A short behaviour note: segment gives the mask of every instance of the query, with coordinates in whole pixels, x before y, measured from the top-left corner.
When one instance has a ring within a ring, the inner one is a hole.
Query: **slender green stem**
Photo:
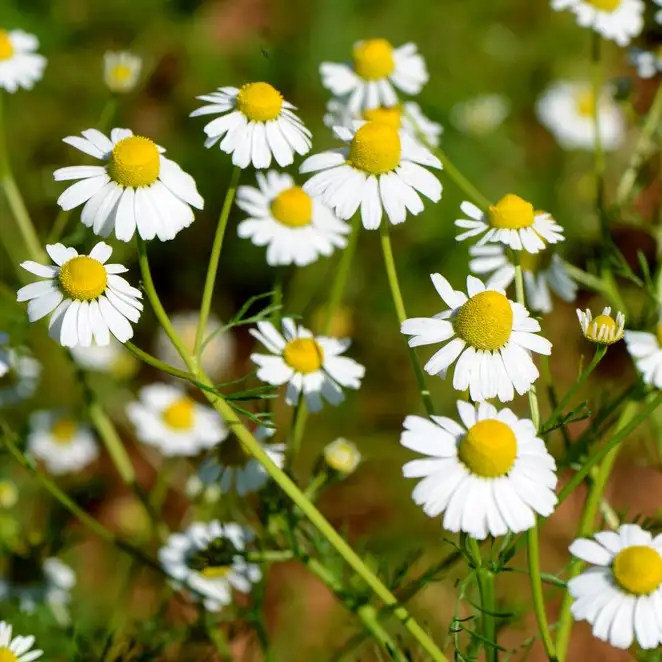
[[[104,445],[124,483],[130,486],[136,484],[136,475],[132,463],[114,426],[103,410],[96,398],[88,405],[88,414]]]
[[[497,662],[498,658],[495,611],[494,573],[484,565],[478,542],[473,538],[467,535],[466,540],[468,551],[476,568],[476,573],[482,608],[481,614],[482,634],[485,641],[483,645],[487,662]]]
[[[582,285],[586,288],[597,292],[604,293],[605,286],[601,278],[592,274],[588,273],[572,264],[563,260],[564,267],[571,278]]]
[[[132,354],[145,363],[161,371],[181,379],[188,381],[195,381],[195,376],[188,372],[169,365],[139,348],[128,340],[124,345]]]
[[[296,409],[294,417],[294,422],[292,428],[291,439],[289,451],[289,466],[292,466],[300,451],[302,441],[304,434],[308,416],[308,409],[303,394],[301,394]]]
[[[214,287],[219,264],[221,251],[231,209],[241,173],[241,168],[235,166],[232,173],[220,214],[212,246],[204,288],[194,348],[194,358],[199,364],[204,337],[211,308]]]
[[[401,325],[407,318],[406,312],[399,283],[390,239],[389,224],[388,220],[383,220],[380,226],[380,234],[381,244],[387,276],[392,297],[398,319]],[[427,387],[424,374],[414,349],[408,346],[408,350],[418,387],[420,393],[426,410],[429,415],[434,415],[434,407],[429,389]]]

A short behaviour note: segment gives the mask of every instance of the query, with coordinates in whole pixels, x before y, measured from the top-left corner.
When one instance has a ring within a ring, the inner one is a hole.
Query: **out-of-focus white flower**
[[[19,402],[31,396],[36,389],[41,373],[41,364],[28,353],[24,348],[11,346],[9,337],[5,332],[0,332],[0,407]]]
[[[126,377],[134,373],[138,366],[132,354],[119,342],[113,337],[108,345],[102,346],[94,344],[88,347],[77,346],[71,349],[71,354],[78,365],[86,370],[107,373],[119,378]]]
[[[662,70],[662,51],[659,49],[655,51],[647,51],[639,49],[633,49],[630,53],[630,62],[636,67],[638,76],[642,78],[652,78]]]
[[[655,16],[655,21],[662,24],[662,9],[656,11]],[[662,0],[653,0],[654,3],[659,6],[662,6]]]
[[[31,89],[36,81],[41,80],[47,59],[35,52],[39,45],[36,37],[21,30],[6,31],[0,29],[0,87],[11,93],[16,92],[18,88]]]
[[[485,94],[455,104],[451,110],[450,119],[456,128],[464,133],[475,136],[485,136],[492,132],[499,127],[510,113],[510,102],[508,98],[499,94]]]
[[[662,320],[657,325],[655,333],[651,333],[639,331],[624,331],[624,337],[627,349],[634,361],[637,368],[642,374],[643,382],[658,389],[662,389]]]
[[[104,55],[104,81],[109,90],[114,93],[127,93],[133,91],[137,85],[142,67],[142,58],[129,52],[106,52]]]
[[[32,662],[43,656],[43,650],[32,649],[36,638],[32,635],[26,636],[18,636],[12,637],[13,627],[4,621],[0,621],[0,660],[7,662]]]
[[[343,438],[339,438],[325,446],[323,453],[325,461],[330,468],[344,475],[348,475],[354,472],[360,463],[362,458],[361,454],[354,443]]]

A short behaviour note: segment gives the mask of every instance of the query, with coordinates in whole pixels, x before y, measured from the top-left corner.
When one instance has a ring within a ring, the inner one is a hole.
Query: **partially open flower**
[[[339,438],[325,446],[323,453],[325,461],[330,468],[344,475],[348,475],[354,472],[361,461],[361,454],[355,444],[343,438]]]
[[[577,313],[582,330],[582,332],[586,339],[597,344],[606,345],[610,345],[615,343],[622,339],[624,335],[624,327],[625,319],[622,313],[618,312],[615,319],[611,317],[611,307],[606,307],[599,316],[593,319],[590,310],[582,311],[577,308]]]

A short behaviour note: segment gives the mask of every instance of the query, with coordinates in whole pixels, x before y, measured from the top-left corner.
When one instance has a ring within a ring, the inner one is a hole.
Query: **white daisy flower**
[[[211,148],[220,141],[220,149],[227,154],[232,154],[232,163],[243,169],[252,164],[257,169],[268,168],[271,164],[272,156],[281,167],[293,164],[294,154],[304,155],[311,149],[311,133],[295,113],[296,107],[286,101],[278,90],[264,82],[244,84],[240,89],[233,87],[223,87],[210,94],[197,98],[210,104],[191,112],[191,117],[213,114],[222,115],[207,124],[204,128],[206,136],[205,147]]]
[[[140,75],[142,67],[142,58],[129,52],[113,52],[109,51],[104,54],[104,82],[111,92],[121,94],[131,92],[136,88]]]
[[[350,219],[360,206],[363,225],[366,229],[377,229],[381,222],[383,208],[392,224],[404,223],[408,211],[413,215],[419,214],[424,207],[417,191],[434,202],[441,200],[442,186],[438,179],[422,166],[442,169],[440,160],[405,132],[397,130],[387,124],[372,121],[364,123],[356,122],[353,130],[335,126],[334,131],[339,138],[349,144],[345,147],[317,154],[306,159],[300,167],[300,173],[316,173],[303,186],[304,191],[314,197],[320,196],[323,203],[329,205],[341,219]]]
[[[324,447],[323,453],[326,464],[333,470],[345,475],[350,475],[356,470],[361,461],[362,457],[358,449],[354,443],[343,438],[338,438]]]
[[[45,279],[25,286],[17,292],[17,302],[28,301],[28,317],[32,323],[52,313],[49,324],[49,335],[64,347],[89,346],[94,342],[102,346],[110,344],[110,333],[121,342],[125,342],[133,336],[133,329],[130,322],[137,323],[144,305],[139,301],[143,294],[118,275],[128,270],[120,264],[106,264],[112,253],[111,246],[99,241],[88,255],[79,255],[76,249],[59,244],[47,245],[46,250],[56,266],[47,266],[31,261],[22,262],[21,266],[27,271]]]
[[[597,344],[606,345],[611,345],[621,340],[624,335],[624,327],[625,319],[622,313],[618,311],[615,321],[611,316],[611,307],[605,307],[600,315],[593,319],[591,311],[587,308],[585,312],[577,308],[577,314],[583,334],[587,340]]]
[[[33,649],[35,641],[35,636],[18,636],[12,637],[13,630],[12,626],[4,621],[0,621],[0,659],[4,662],[32,662],[43,656],[43,650]]]
[[[395,88],[409,95],[417,95],[429,79],[424,59],[418,52],[415,44],[411,43],[395,48],[385,39],[378,38],[355,42],[353,49],[353,63],[334,63],[324,62],[319,66],[323,85],[338,97],[348,96],[348,105],[353,113],[363,108],[389,107],[398,104],[398,99]]]
[[[527,393],[540,374],[529,353],[550,354],[552,345],[548,340],[536,334],[541,330],[539,322],[531,318],[525,307],[508,299],[501,289],[485,286],[479,279],[472,276],[467,277],[467,295],[452,288],[446,279],[439,274],[431,274],[433,285],[449,309],[431,318],[411,318],[402,323],[401,333],[411,336],[408,343],[412,347],[450,341],[434,354],[425,366],[426,373],[444,378],[450,366],[457,360],[452,386],[459,391],[469,390],[471,398],[476,402],[496,397],[503,402],[513,400],[515,390],[520,395]]]
[[[31,89],[35,82],[41,80],[47,59],[35,52],[39,45],[36,37],[21,30],[6,31],[0,29],[0,87],[13,94],[20,88]]]
[[[235,435],[230,434],[212,451],[212,455],[203,461],[197,474],[204,486],[219,486],[221,493],[225,493],[233,489],[241,496],[262,489],[269,479],[269,475],[261,464],[244,450],[241,443]],[[260,426],[254,431],[253,436],[260,444],[272,461],[281,469],[284,465],[286,445],[281,443],[277,444],[266,443],[276,430]]]
[[[80,471],[96,460],[99,454],[98,446],[94,436],[88,425],[82,424],[71,418],[64,416],[61,412],[40,410],[30,414],[30,429],[27,439],[27,449],[36,458],[42,461],[50,473],[58,475]]]
[[[459,400],[457,406],[462,424],[443,416],[434,416],[430,419],[417,416],[407,416],[400,442],[403,446],[428,457],[407,462],[402,469],[405,477],[423,478],[414,489],[412,497],[428,516],[435,517],[444,512],[443,527],[450,532],[464,532],[477,539],[526,531],[535,525],[536,515],[549,516],[554,510],[557,500],[554,490],[557,484],[556,463],[539,437],[531,420],[518,418],[510,409],[498,410],[488,402],[475,405]]]
[[[265,174],[257,173],[258,188],[247,186],[240,186],[237,191],[237,205],[251,217],[238,224],[239,237],[250,239],[257,246],[267,245],[267,263],[272,266],[291,265],[303,266],[313,263],[321,256],[330,256],[335,248],[344,248],[347,242],[346,236],[350,231],[349,225],[338,219],[330,209],[318,199],[310,197],[301,187],[295,185],[294,180],[290,175],[271,170]]]
[[[645,6],[643,0],[552,0],[552,8],[557,11],[567,9],[571,10],[577,16],[577,23],[582,27],[588,27],[599,33],[606,39],[614,41],[620,46],[627,46],[632,38],[638,36],[642,31],[644,24],[644,19],[643,15]]]
[[[287,383],[286,403],[290,405],[298,404],[300,396],[304,398],[309,411],[314,412],[321,410],[323,398],[336,407],[344,400],[343,388],[359,389],[366,369],[354,360],[341,355],[347,351],[351,343],[347,338],[342,340],[320,336],[314,337],[311,331],[302,326],[298,326],[291,318],[285,318],[282,322],[283,335],[278,331],[271,322],[262,321],[257,323],[257,329],[251,329],[250,333],[270,351],[273,355],[251,354],[251,360],[259,366],[257,373],[259,379],[269,384],[279,386]]]
[[[30,397],[36,390],[41,373],[41,364],[29,354],[27,350],[21,347],[11,347],[8,334],[0,331],[0,407],[14,404]]]
[[[656,51],[647,51],[639,49],[633,49],[630,53],[630,62],[636,67],[638,76],[646,79],[654,77],[658,73],[662,71],[662,50],[658,48]]]
[[[352,112],[346,101],[335,98],[328,101],[325,114],[323,120],[325,125],[331,128],[335,126],[341,126],[351,130],[354,126],[354,121],[370,121],[381,122],[388,125],[397,130],[403,130],[415,140],[419,140],[424,144],[431,145],[435,147],[439,145],[443,127],[429,119],[422,111],[418,104],[410,101],[388,107],[383,106]]]
[[[496,130],[504,121],[510,112],[511,104],[508,98],[500,94],[485,94],[455,104],[451,110],[450,119],[457,129],[464,133],[478,137],[486,136]]]
[[[108,345],[102,346],[93,343],[90,347],[77,346],[71,349],[71,354],[78,365],[86,370],[107,373],[119,378],[128,376],[134,373],[137,367],[136,360],[124,346],[113,337]]]
[[[536,101],[536,112],[539,120],[553,135],[562,148],[570,150],[574,149],[593,150],[595,146],[595,128],[594,113],[596,101],[591,83],[571,81],[557,81]],[[613,97],[613,87],[605,86],[601,91],[598,108],[598,121],[602,148],[607,151],[617,149],[624,140],[626,128],[625,118],[618,104]]]
[[[457,242],[483,234],[476,244],[500,243],[515,250],[522,250],[534,254],[545,249],[547,244],[553,244],[564,241],[563,229],[547,212],[535,211],[532,204],[513,194],[507,194],[485,213],[472,203],[467,201],[461,203],[461,209],[469,218],[456,219],[455,226],[466,231],[456,236]]]
[[[568,549],[574,556],[594,566],[568,582],[568,591],[574,599],[571,609],[574,620],[585,620],[591,624],[594,636],[620,649],[628,649],[635,640],[642,649],[653,649],[662,643],[662,535],[654,536],[635,524],[622,524],[617,531],[605,531],[594,534],[594,540],[582,538],[575,540]]]
[[[577,286],[566,271],[565,262],[556,254],[548,250],[534,254],[522,252],[520,259],[527,307],[532,311],[547,314],[553,310],[551,291],[564,301],[571,302],[576,298]],[[491,274],[486,282],[487,287],[507,289],[515,279],[515,266],[507,256],[505,247],[499,244],[490,244],[481,246],[470,246],[469,251],[470,258],[469,267],[471,272],[480,275]]]
[[[157,238],[162,241],[173,239],[178,232],[193,222],[194,214],[191,208],[202,209],[204,204],[192,177],[181,169],[179,165],[163,156],[164,149],[145,137],[135,135],[128,129],[114,128],[109,138],[94,128],[82,132],[83,137],[69,136],[64,141],[83,152],[104,162],[104,165],[94,166],[87,165],[60,168],[53,173],[56,181],[79,180],[60,195],[57,202],[63,210],[70,210],[84,203],[81,215],[81,222],[99,236],[108,237],[113,231],[118,240],[129,241],[136,232],[145,240]]]
[[[180,387],[171,384],[157,383],[142,388],[139,393],[139,400],[127,404],[127,416],[136,428],[136,436],[143,443],[157,447],[166,456],[193,456],[216,445],[228,435],[227,430],[220,416],[211,408],[198,403],[186,395]]]
[[[247,562],[245,556],[247,543],[253,539],[253,534],[247,529],[235,523],[223,523],[216,520],[208,523],[194,522],[183,532],[170,535],[165,545],[159,551],[159,560],[166,573],[179,585],[190,590],[194,598],[203,602],[205,609],[216,612],[231,603],[233,589],[243,593],[249,593],[254,583],[260,581],[262,574],[259,566]]]
[[[627,349],[635,363],[637,370],[642,373],[643,382],[658,389],[662,389],[662,321],[657,326],[655,333],[636,331],[624,331],[624,337]]]

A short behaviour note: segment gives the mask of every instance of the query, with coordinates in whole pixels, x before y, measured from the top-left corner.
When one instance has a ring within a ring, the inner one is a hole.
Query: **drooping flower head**
[[[104,82],[111,92],[119,94],[124,94],[132,91],[136,88],[140,75],[142,67],[142,58],[129,52],[106,52],[104,55]]]
[[[20,88],[31,89],[36,81],[41,79],[46,63],[46,59],[35,52],[38,47],[38,41],[36,37],[21,30],[6,31],[0,28],[0,87],[10,93],[14,93]]]
[[[611,307],[605,307],[600,315],[593,319],[591,311],[587,308],[585,312],[577,308],[577,314],[583,334],[588,341],[602,345],[611,345],[621,340],[624,335],[624,327],[625,319],[622,313],[618,312],[615,319],[611,316]]]

